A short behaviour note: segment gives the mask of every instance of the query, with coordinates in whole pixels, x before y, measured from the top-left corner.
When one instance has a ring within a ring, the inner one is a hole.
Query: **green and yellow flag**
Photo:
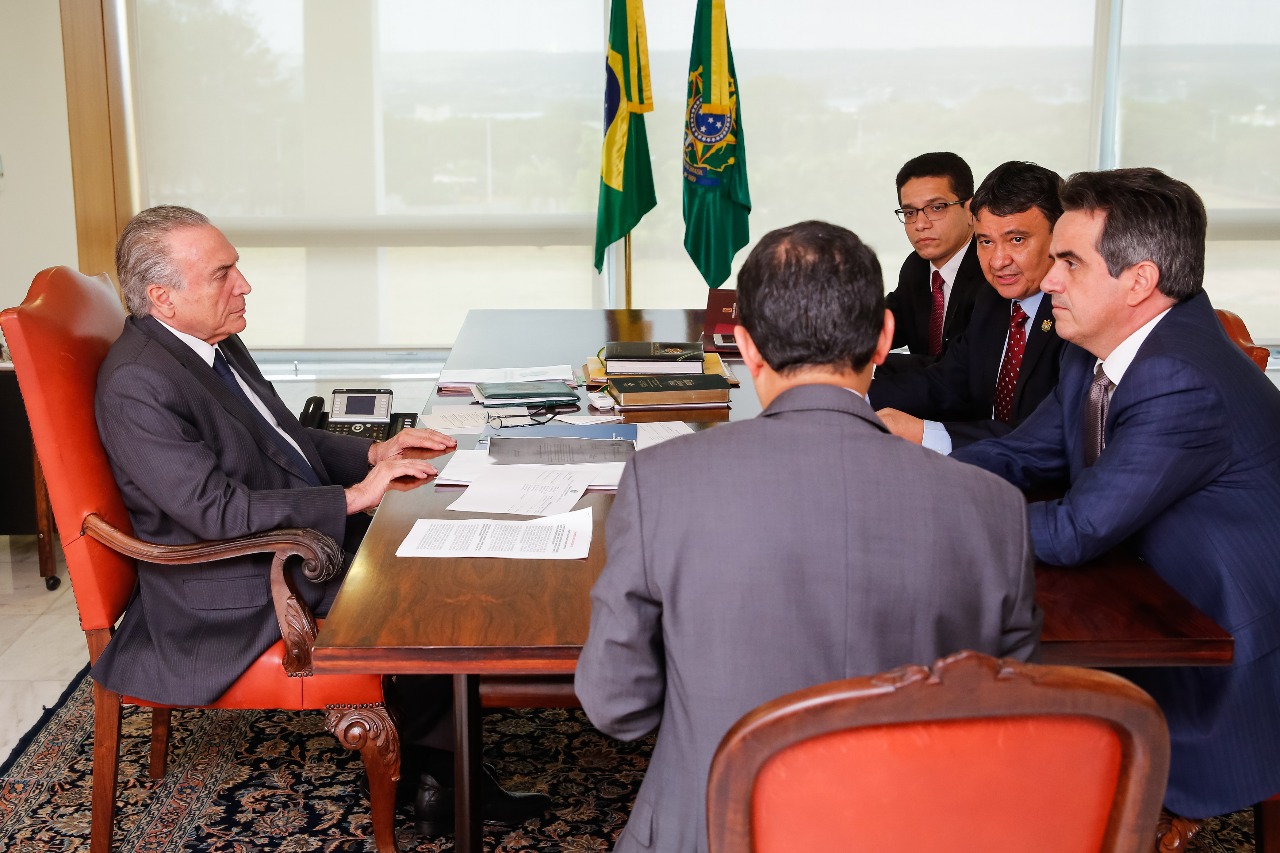
[[[735,253],[749,242],[748,217],[751,207],[746,168],[745,145],[736,75],[728,34],[724,0],[698,0],[689,71],[689,82],[683,153],[685,248],[710,288],[717,288],[728,278]]]
[[[604,135],[595,250],[595,268],[601,271],[606,248],[629,233],[656,203],[651,165],[643,114],[652,110],[647,41],[642,0],[612,0],[609,45],[606,63]]]

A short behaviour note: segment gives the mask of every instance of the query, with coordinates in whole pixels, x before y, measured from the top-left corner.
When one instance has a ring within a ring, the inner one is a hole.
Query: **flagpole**
[[[624,307],[628,310],[632,308],[632,260],[631,231],[624,236],[624,270],[625,292],[625,302]]]

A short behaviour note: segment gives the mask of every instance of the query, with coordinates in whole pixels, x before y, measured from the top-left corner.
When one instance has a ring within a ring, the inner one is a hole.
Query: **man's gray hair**
[[[135,317],[145,317],[151,314],[151,303],[146,289],[151,284],[159,284],[177,289],[183,288],[185,283],[168,252],[167,237],[169,233],[184,228],[208,226],[210,222],[206,216],[189,208],[171,205],[150,207],[135,215],[125,227],[117,243],[115,257],[117,273],[128,311]]]

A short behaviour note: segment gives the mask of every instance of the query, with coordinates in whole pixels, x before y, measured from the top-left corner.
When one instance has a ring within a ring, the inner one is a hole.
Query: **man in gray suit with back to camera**
[[[1025,660],[1036,654],[1040,627],[1023,496],[1006,484],[891,435],[864,400],[874,364],[882,363],[893,339],[893,317],[885,310],[880,263],[854,233],[827,223],[807,222],[769,233],[755,247],[738,276],[741,351],[765,411],[758,417],[681,437],[636,454],[624,471],[607,525],[608,561],[592,592],[591,629],[577,668],[576,689],[590,720],[605,733],[630,741],[658,728],[657,747],[616,851],[706,851],[705,788],[711,758],[722,736],[741,715],[763,702],[803,687],[934,659],[964,648]],[[904,535],[903,519],[915,520]]]

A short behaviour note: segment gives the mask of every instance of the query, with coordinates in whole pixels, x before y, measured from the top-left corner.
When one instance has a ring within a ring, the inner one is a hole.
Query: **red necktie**
[[[945,314],[945,282],[939,271],[934,270],[931,278],[932,302],[929,327],[929,354],[933,356],[940,355],[943,342],[943,330]]]
[[[1026,334],[1024,323],[1027,317],[1019,302],[1013,301],[1008,338],[999,372],[994,405],[994,415],[996,419],[1010,425],[1013,420],[1013,397],[1026,344]]]

